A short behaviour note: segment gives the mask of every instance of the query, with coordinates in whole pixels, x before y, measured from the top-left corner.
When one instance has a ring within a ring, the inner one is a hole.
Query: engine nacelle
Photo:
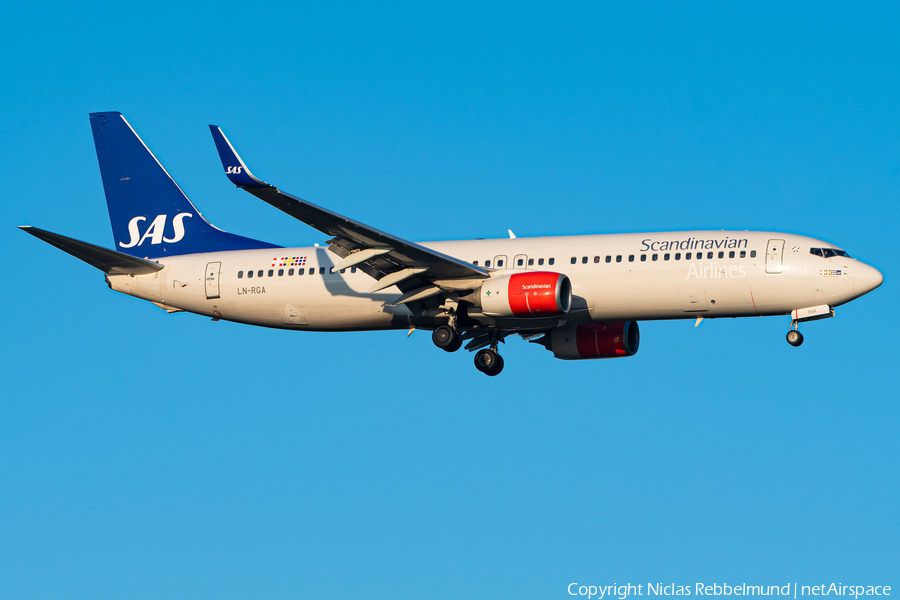
[[[550,331],[549,348],[556,358],[571,360],[610,358],[632,356],[638,351],[640,339],[638,323],[634,321],[626,322],[596,323],[559,327]]]
[[[552,272],[530,271],[507,276],[494,278],[485,281],[475,295],[476,301],[485,315],[497,317],[533,318],[558,316],[567,313],[571,305],[572,287],[569,278],[564,274]]]

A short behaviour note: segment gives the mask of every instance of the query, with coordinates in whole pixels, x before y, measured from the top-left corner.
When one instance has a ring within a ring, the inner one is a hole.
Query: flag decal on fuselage
[[[280,257],[273,258],[273,267],[291,267],[302,266],[306,265],[307,257]]]

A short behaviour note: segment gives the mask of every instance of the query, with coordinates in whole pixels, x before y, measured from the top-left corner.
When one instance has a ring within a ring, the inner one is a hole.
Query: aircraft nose
[[[863,263],[858,263],[853,274],[853,282],[854,290],[857,294],[862,295],[867,293],[875,289],[881,285],[883,281],[883,275],[876,269]]]

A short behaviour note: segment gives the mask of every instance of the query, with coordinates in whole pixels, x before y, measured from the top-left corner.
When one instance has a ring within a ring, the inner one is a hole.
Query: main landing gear
[[[476,368],[489,376],[497,376],[502,370],[505,363],[497,351],[497,335],[492,335],[490,348],[482,349],[475,354],[474,360]],[[448,352],[455,352],[461,348],[463,340],[459,332],[451,326],[443,325],[438,327],[433,331],[432,340],[436,346]]]
[[[503,358],[498,354],[495,348],[483,349],[477,352],[474,360],[476,368],[489,376],[496,376],[501,372],[504,366]]]
[[[432,336],[433,341],[436,346],[448,352],[456,352],[462,345],[462,338],[458,332],[450,326],[442,325],[435,329]]]

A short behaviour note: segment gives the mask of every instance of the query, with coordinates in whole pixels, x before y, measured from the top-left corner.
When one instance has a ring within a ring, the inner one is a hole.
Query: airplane
[[[275,328],[312,331],[431,330],[434,345],[450,353],[464,347],[473,352],[476,369],[494,377],[505,367],[497,346],[514,333],[566,360],[597,359],[634,356],[640,345],[639,320],[702,319],[791,315],[787,340],[794,347],[803,344],[799,323],[833,317],[834,309],[879,287],[883,274],[834,245],[814,238],[780,232],[695,231],[518,238],[486,239],[416,243],[374,228],[281,191],[253,175],[219,127],[209,125],[226,177],[236,186],[327,235],[327,246],[289,248],[228,233],[213,226],[204,218],[120,112],[90,113],[90,120],[116,248],[112,250],[30,226],[21,229],[101,270],[110,289],[146,300],[170,313],[189,312],[221,320]]]

